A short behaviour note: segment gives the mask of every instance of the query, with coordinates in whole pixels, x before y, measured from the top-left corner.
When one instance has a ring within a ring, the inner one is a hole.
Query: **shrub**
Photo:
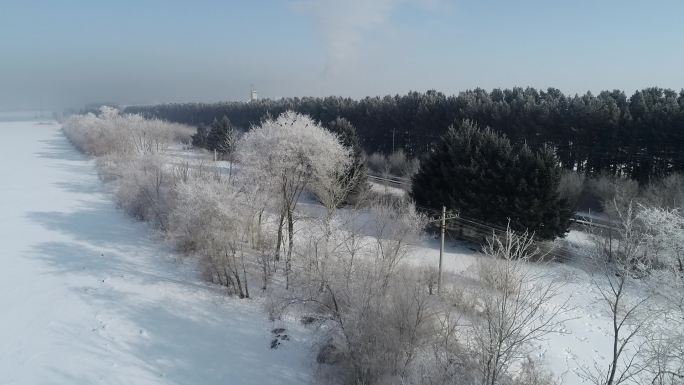
[[[559,181],[558,188],[559,197],[567,201],[572,208],[576,207],[577,203],[584,189],[585,175],[572,171],[564,170]]]
[[[684,175],[679,173],[674,173],[648,186],[643,195],[643,199],[647,204],[663,208],[674,209],[684,209]]]
[[[428,290],[417,271],[402,265],[403,260],[421,233],[423,220],[411,205],[376,202],[367,209],[345,214],[352,217],[338,217],[330,234],[312,227],[307,232],[303,247],[298,249],[304,254],[296,262],[290,291],[282,293],[281,305],[288,307],[295,303],[306,305],[318,314],[316,318],[322,320],[328,333],[321,343],[321,359],[335,361],[336,377],[343,383],[362,383],[367,384],[389,382],[408,377],[419,350],[425,344],[432,325],[431,301]]]
[[[419,166],[419,162],[416,158],[411,159],[407,157],[402,149],[400,149],[386,157],[389,164],[391,174],[402,177],[410,177],[415,174],[418,170]]]
[[[379,174],[385,174],[390,172],[390,168],[389,163],[386,157],[382,154],[376,152],[370,155],[367,159],[368,168],[373,172]]]
[[[156,119],[146,119],[139,115],[125,114],[121,115],[118,110],[105,106],[100,109],[99,115],[89,114],[72,116],[63,124],[63,130],[68,139],[81,151],[90,155],[97,156],[111,155],[115,154],[135,156],[162,152],[175,140],[188,140],[193,129],[184,125],[173,123],[169,123]]]
[[[622,177],[603,174],[595,178],[588,179],[588,189],[591,194],[597,197],[602,204],[602,207],[605,212],[611,213],[614,208],[614,204],[617,199],[621,209],[627,203],[637,198],[639,191],[639,186],[636,181]]]
[[[130,215],[139,220],[148,221],[162,230],[168,226],[168,216],[174,204],[174,193],[173,189],[175,182],[173,175],[164,169],[163,159],[153,155],[121,160],[114,165],[118,179],[115,185],[114,194],[116,203]]]
[[[249,297],[249,291],[247,275],[246,251],[250,246],[251,236],[250,231],[252,218],[247,201],[241,191],[230,184],[218,180],[208,179],[196,179],[178,185],[178,204],[172,214],[170,233],[179,248],[185,251],[198,253],[202,258],[206,276],[214,283],[227,287],[230,293],[237,295],[241,298]]]

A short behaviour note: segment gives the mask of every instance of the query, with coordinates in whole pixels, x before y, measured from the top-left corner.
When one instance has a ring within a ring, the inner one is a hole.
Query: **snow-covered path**
[[[296,324],[286,324],[291,339],[275,350],[270,349],[270,330],[275,326],[266,319],[257,301],[241,301],[225,297],[216,289],[201,282],[189,264],[182,264],[154,238],[147,225],[134,222],[114,207],[97,177],[92,163],[75,151],[62,135],[58,125],[39,125],[30,122],[0,124],[4,144],[0,153],[0,214],[0,369],[0,384],[304,384],[310,381],[310,359],[304,331]]]

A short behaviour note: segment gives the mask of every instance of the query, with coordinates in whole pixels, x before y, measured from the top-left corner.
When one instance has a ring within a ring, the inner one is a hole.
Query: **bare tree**
[[[485,288],[471,296],[473,310],[477,317],[470,327],[470,344],[477,354],[482,385],[496,385],[507,372],[512,364],[525,360],[530,351],[532,342],[541,340],[549,334],[559,332],[565,319],[564,315],[568,312],[567,300],[558,302],[553,301],[560,293],[562,285],[559,281],[541,273],[535,273],[528,265],[530,260],[535,258],[538,252],[535,248],[532,236],[527,234],[515,234],[510,228],[501,236],[494,235],[484,248],[485,257],[478,266],[478,275]]]
[[[643,341],[639,337],[645,337],[646,332],[652,318],[648,307],[653,295],[646,290],[635,290],[640,286],[639,281],[647,275],[652,263],[652,257],[649,252],[644,234],[638,224],[637,217],[632,204],[628,203],[624,209],[616,198],[613,208],[618,219],[618,227],[616,237],[607,237],[603,234],[594,234],[594,248],[590,255],[593,272],[592,283],[600,294],[600,299],[611,316],[612,338],[610,360],[603,369],[597,362],[592,369],[582,368],[580,375],[596,385],[617,385],[636,380],[647,367]]]
[[[661,325],[651,331],[652,335],[647,342],[645,353],[648,357],[649,366],[645,369],[650,377],[649,383],[655,385],[680,385],[684,384],[684,319],[683,314],[680,309],[679,311],[664,313]]]

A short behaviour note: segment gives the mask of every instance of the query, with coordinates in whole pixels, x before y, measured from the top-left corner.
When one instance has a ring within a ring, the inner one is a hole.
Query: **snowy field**
[[[218,289],[202,282],[190,263],[180,263],[144,223],[137,223],[115,208],[97,176],[92,162],[88,161],[68,143],[57,124],[48,125],[31,122],[0,122],[0,131],[8,139],[0,155],[0,173],[4,180],[0,195],[0,240],[3,263],[0,274],[0,384],[305,384],[310,382],[312,358],[307,340],[309,332],[296,324],[269,323],[258,300],[242,301],[229,298]],[[270,349],[271,329],[285,326],[291,338],[277,349]]]

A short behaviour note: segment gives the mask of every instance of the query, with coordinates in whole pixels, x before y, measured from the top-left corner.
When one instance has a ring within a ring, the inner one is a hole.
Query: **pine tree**
[[[207,139],[207,148],[211,151],[215,151],[221,155],[225,155],[234,152],[237,139],[237,133],[230,121],[225,115],[220,120],[215,119],[211,125],[211,129],[208,134]]]
[[[197,128],[197,132],[191,136],[193,146],[201,148],[207,148],[207,141],[209,133],[210,128],[204,124],[200,124]]]
[[[420,170],[412,179],[412,196],[418,206],[441,210],[442,205],[459,212],[465,217],[474,218],[490,224],[505,227],[509,222],[512,229],[521,231],[528,230],[540,238],[549,239],[562,235],[567,231],[572,213],[568,203],[559,197],[557,187],[560,180],[560,169],[553,153],[547,148],[534,152],[525,144],[515,146],[505,137],[488,128],[481,129],[471,121],[465,120],[458,129],[451,126],[434,151],[421,162]]]

